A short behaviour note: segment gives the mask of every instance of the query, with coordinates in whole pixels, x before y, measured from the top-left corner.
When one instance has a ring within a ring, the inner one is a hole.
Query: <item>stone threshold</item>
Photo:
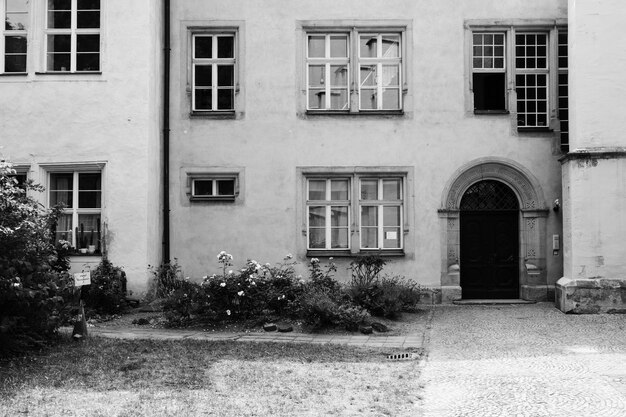
[[[457,300],[453,301],[453,304],[458,305],[500,305],[523,304],[534,304],[537,302],[533,300],[513,299],[468,299],[466,300]]]

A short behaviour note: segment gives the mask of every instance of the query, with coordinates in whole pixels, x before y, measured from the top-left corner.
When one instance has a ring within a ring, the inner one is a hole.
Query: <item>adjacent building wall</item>
[[[303,205],[297,167],[364,167],[399,166],[412,167],[414,179],[406,191],[411,206],[405,256],[392,259],[387,270],[418,280],[422,285],[441,286],[442,260],[441,225],[438,215],[444,190],[459,168],[479,158],[497,158],[514,161],[536,177],[546,200],[538,203],[551,209],[553,200],[561,197],[559,153],[556,139],[552,133],[517,133],[511,115],[475,116],[466,104],[469,91],[467,76],[467,47],[464,23],[470,19],[565,19],[567,5],[564,0],[539,0],[506,2],[490,0],[468,2],[412,0],[372,1],[266,1],[262,2],[189,0],[173,4],[172,35],[172,199],[172,257],[178,258],[186,274],[196,279],[217,271],[217,255],[222,249],[234,255],[236,267],[249,259],[265,262],[279,262],[286,253],[293,253],[303,265],[307,260],[301,220]],[[357,117],[335,116],[307,116],[302,110],[302,56],[304,44],[297,29],[300,21],[370,21],[401,20],[410,22],[408,57],[408,90],[405,96],[405,115]],[[240,104],[236,120],[219,120],[190,117],[189,53],[188,26],[240,24]],[[186,192],[186,171],[223,167],[243,172],[241,195],[236,203],[191,203]],[[552,255],[552,234],[561,235],[561,215],[549,211],[542,248],[545,252],[547,283],[552,284],[562,275],[562,254]],[[334,259],[339,263],[338,276],[347,279],[349,259]]]

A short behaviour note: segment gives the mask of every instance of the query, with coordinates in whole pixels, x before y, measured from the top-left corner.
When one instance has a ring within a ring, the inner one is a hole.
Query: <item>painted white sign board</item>
[[[74,275],[75,287],[78,287],[91,284],[90,273],[91,272],[83,272],[79,273],[75,273]]]

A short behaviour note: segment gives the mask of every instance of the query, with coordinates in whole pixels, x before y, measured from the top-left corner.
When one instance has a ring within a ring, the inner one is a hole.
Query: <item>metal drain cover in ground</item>
[[[419,356],[417,353],[405,352],[401,353],[391,354],[387,355],[388,360],[396,361],[409,360],[414,360],[418,358]]]

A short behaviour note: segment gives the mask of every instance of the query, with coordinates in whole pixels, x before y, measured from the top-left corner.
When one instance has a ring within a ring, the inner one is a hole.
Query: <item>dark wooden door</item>
[[[461,211],[460,216],[460,269],[462,293],[462,299],[504,299],[519,298],[519,240],[518,211]]]

